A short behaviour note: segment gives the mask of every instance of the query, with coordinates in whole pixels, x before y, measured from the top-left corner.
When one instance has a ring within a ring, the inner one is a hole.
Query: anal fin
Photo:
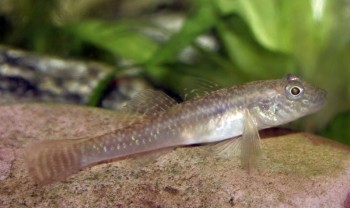
[[[156,162],[158,158],[159,158],[171,152],[176,148],[172,147],[168,147],[170,148],[165,148],[153,151],[152,151],[141,153],[135,154],[137,155],[128,156],[124,159],[127,159],[128,165],[134,168],[141,168]]]

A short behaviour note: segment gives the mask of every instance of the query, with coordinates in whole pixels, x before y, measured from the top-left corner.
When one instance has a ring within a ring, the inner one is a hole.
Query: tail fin
[[[72,174],[78,172],[81,167],[82,152],[78,145],[76,140],[52,140],[32,144],[26,147],[26,153],[25,158],[27,165],[29,174],[38,185],[43,185],[62,180]]]

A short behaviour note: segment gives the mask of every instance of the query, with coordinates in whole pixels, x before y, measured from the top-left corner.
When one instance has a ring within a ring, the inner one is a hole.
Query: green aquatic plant
[[[328,93],[328,105],[321,113],[309,118],[298,124],[300,128],[314,130],[324,128],[322,134],[346,143],[350,144],[344,124],[349,123],[349,117],[342,113],[350,110],[350,78],[349,17],[347,11],[350,5],[348,1],[305,0],[287,1],[263,0],[211,0],[193,0],[181,14],[185,17],[181,27],[173,32],[154,20],[158,14],[153,0],[147,15],[116,16],[108,18],[96,14],[94,8],[102,8],[108,4],[113,5],[112,1],[105,0],[98,3],[93,0],[62,6],[70,1],[47,1],[39,0],[32,4],[26,1],[16,0],[16,4],[6,1],[2,4],[12,4],[12,10],[3,11],[11,26],[1,42],[41,53],[58,55],[62,57],[72,57],[98,60],[115,65],[115,70],[109,74],[109,78],[135,67],[139,69],[141,75],[159,85],[176,92],[190,84],[190,81],[183,81],[188,76],[201,76],[225,86],[258,79],[279,78],[288,73],[294,73],[326,89]],[[100,94],[107,84],[108,76],[91,97],[91,104],[96,104]],[[197,41],[206,34],[216,46],[210,47]],[[192,50],[189,60],[182,57],[188,48]]]

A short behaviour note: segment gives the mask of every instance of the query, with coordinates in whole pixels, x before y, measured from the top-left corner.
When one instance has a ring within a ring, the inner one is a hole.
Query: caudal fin
[[[51,140],[32,144],[26,147],[26,151],[25,158],[27,165],[29,174],[37,184],[42,185],[48,184],[53,182],[60,181],[64,179],[70,175],[77,172],[82,168],[81,165],[82,153],[78,146],[76,141],[72,140]]]

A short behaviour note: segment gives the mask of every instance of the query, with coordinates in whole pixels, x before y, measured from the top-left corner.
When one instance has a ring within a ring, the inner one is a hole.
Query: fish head
[[[325,105],[326,99],[326,91],[307,82],[306,82],[297,76],[288,74],[284,79],[271,81],[268,85],[263,86],[258,90],[261,92],[260,97],[255,103],[252,110],[256,116],[257,120],[259,126],[268,127],[276,126],[290,122],[319,110]]]

